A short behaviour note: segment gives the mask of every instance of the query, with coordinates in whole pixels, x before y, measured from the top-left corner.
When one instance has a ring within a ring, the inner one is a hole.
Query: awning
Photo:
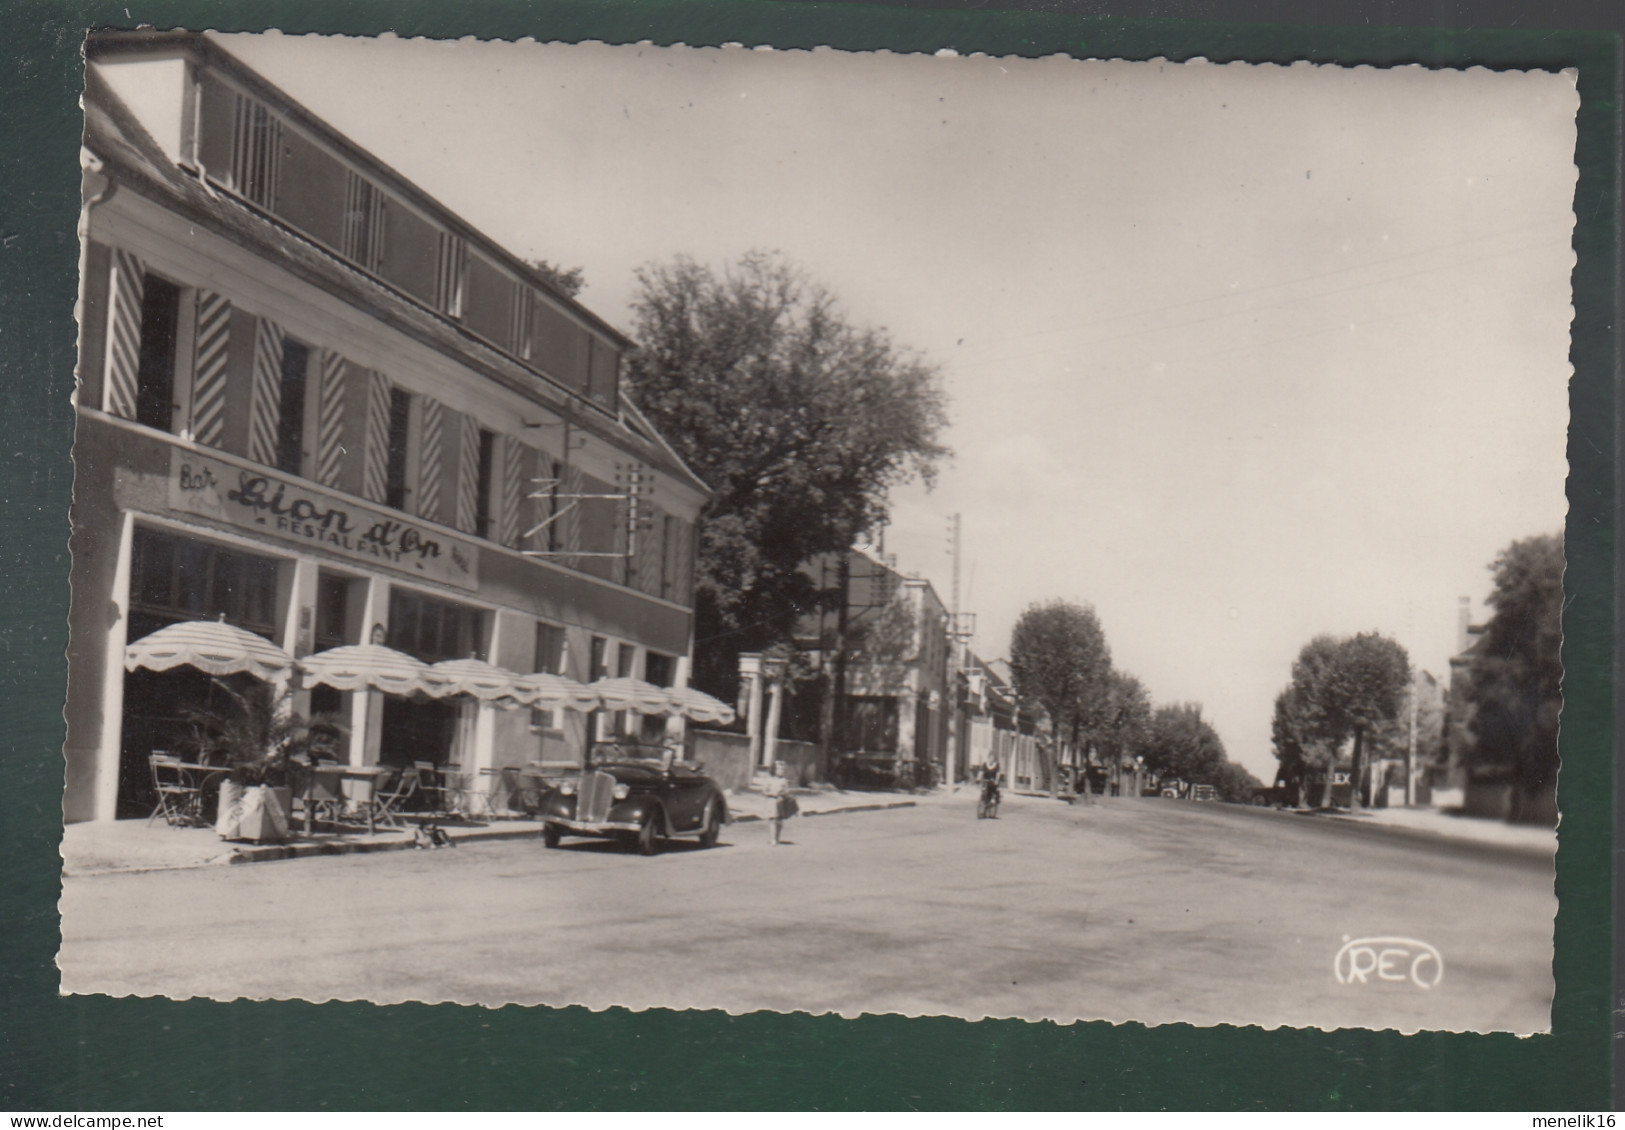
[[[409,695],[416,692],[433,693],[427,680],[430,667],[409,655],[377,644],[343,646],[303,657],[297,662],[305,676],[305,686],[326,685],[344,691],[374,689],[397,695]]]
[[[509,700],[511,705],[516,698],[515,689],[520,676],[514,672],[475,658],[440,661],[429,667],[424,677],[427,693],[435,697],[446,697],[459,694],[465,694],[483,701]]]
[[[675,708],[675,712],[692,721],[722,725],[731,724],[735,719],[735,709],[713,696],[693,688],[668,688],[667,693]]]
[[[669,689],[640,680],[624,677],[601,679],[591,684],[590,689],[597,693],[604,709],[615,711],[629,710],[641,714],[670,715],[678,713],[678,709],[671,697]]]
[[[188,621],[169,625],[128,645],[124,663],[128,670],[143,668],[156,671],[166,671],[177,666],[189,665],[217,677],[245,672],[269,683],[289,677],[294,661],[288,653],[263,637],[227,623],[220,621]]]
[[[514,697],[524,705],[546,709],[558,707],[585,712],[596,710],[600,705],[600,696],[590,687],[560,675],[539,672],[519,677],[514,684]]]

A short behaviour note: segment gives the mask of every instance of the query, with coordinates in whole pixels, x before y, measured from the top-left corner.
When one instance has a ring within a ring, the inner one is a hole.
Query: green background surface
[[[1610,31],[1432,30],[1115,19],[1063,13],[724,2],[385,2],[137,3],[9,3],[0,142],[0,550],[5,556],[0,604],[0,692],[4,703],[0,926],[0,1106],[14,1110],[861,1108],[1481,1109],[1598,1110],[1610,1106],[1613,550],[1616,433],[1615,370],[1618,36]],[[1581,98],[1566,630],[1566,690],[1554,1034],[1538,1038],[1381,1032],[1039,1024],[951,1019],[528,1009],[58,998],[56,968],[63,694],[77,245],[80,40],[87,27],[140,25],[415,36],[757,44],[998,54],[1357,63],[1578,69]],[[1410,7],[1428,22],[1466,19],[1446,3]],[[1562,21],[1562,13],[1527,5],[1534,26]]]

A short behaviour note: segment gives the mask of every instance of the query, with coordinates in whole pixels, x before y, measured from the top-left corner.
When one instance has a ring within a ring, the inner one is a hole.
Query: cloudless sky
[[[1416,664],[1442,676],[1456,640],[1459,595],[1484,619],[1490,561],[1509,541],[1563,527],[1575,94],[1565,75],[940,57],[817,52],[300,38],[223,36],[229,50],[513,252],[585,269],[584,303],[628,330],[637,266],[683,254],[720,266],[750,249],[779,249],[840,296],[852,321],[881,326],[938,365],[951,401],[953,457],[934,490],[898,490],[885,548],[950,599],[949,515],[963,515],[962,608],[977,613],[976,651],[997,658],[1025,606],[1057,596],[1094,605],[1119,666],[1140,676],[1157,702],[1200,701],[1234,759],[1270,780],[1269,713],[1299,648],[1314,634],[1380,630],[1402,641]]]

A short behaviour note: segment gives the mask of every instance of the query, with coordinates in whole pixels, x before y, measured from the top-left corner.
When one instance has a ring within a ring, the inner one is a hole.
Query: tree
[[[1214,783],[1217,787],[1221,798],[1229,802],[1245,804],[1249,803],[1263,785],[1247,768],[1226,759],[1219,767]]]
[[[1100,723],[1088,738],[1100,752],[1106,765],[1110,767],[1114,778],[1121,784],[1123,766],[1144,753],[1151,731],[1152,708],[1147,690],[1136,676],[1114,669],[1110,674]]]
[[[526,265],[543,277],[556,290],[567,297],[576,298],[585,287],[584,269],[579,266],[567,269],[558,266],[545,259],[526,260]]]
[[[1103,720],[1110,685],[1111,661],[1104,633],[1092,608],[1062,600],[1028,606],[1013,628],[1009,660],[1015,692],[1022,701],[1042,706],[1049,716],[1058,743],[1065,741],[1077,749],[1084,734],[1096,730]],[[1053,747],[1047,758],[1052,792],[1057,785],[1056,753]]]
[[[1299,805],[1306,803],[1306,785],[1311,773],[1322,773],[1324,781],[1320,803],[1327,808],[1331,805],[1333,777],[1342,740],[1321,709],[1321,689],[1338,660],[1340,641],[1330,635],[1319,635],[1304,646],[1292,667],[1292,681],[1277,698],[1272,723],[1272,742],[1279,765],[1278,779],[1295,785]]]
[[[1201,704],[1183,703],[1158,707],[1153,716],[1146,757],[1148,765],[1162,777],[1174,777],[1188,783],[1217,783],[1222,768],[1227,762],[1223,741],[1210,724],[1203,718]]]
[[[1305,645],[1293,667],[1293,681],[1277,706],[1281,740],[1276,747],[1277,757],[1296,758],[1299,766],[1327,757],[1328,779],[1324,803],[1330,802],[1330,771],[1335,768],[1335,753],[1352,738],[1351,811],[1359,811],[1366,740],[1380,726],[1397,718],[1404,703],[1410,672],[1408,657],[1402,645],[1373,631],[1342,639],[1320,635]]]
[[[684,257],[638,270],[634,317],[639,347],[628,364],[627,390],[681,457],[715,491],[701,522],[697,565],[695,682],[727,699],[734,696],[737,653],[788,641],[798,618],[830,600],[799,567],[821,553],[845,553],[857,535],[886,517],[888,490],[917,476],[929,484],[947,449],[937,440],[947,420],[938,372],[920,357],[893,344],[884,330],[853,325],[830,292],[776,254],[753,252],[719,272]]]
[[[1488,602],[1495,610],[1472,657],[1468,697],[1473,706],[1473,759],[1477,765],[1509,767],[1521,800],[1527,800],[1554,782],[1558,767],[1558,736],[1563,671],[1561,660],[1564,555],[1561,534],[1518,540],[1502,551],[1493,565],[1494,588]]]

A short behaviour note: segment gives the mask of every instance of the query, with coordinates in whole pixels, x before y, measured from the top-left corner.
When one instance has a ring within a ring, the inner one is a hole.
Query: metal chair
[[[416,761],[414,765],[419,781],[418,790],[428,801],[432,812],[440,816],[450,816],[463,804],[465,797],[461,766],[457,763],[442,763],[438,765],[429,761]]]
[[[342,782],[347,814],[365,816],[369,834],[375,833],[379,822],[392,827],[401,827],[399,817],[384,800],[383,788],[391,776],[391,771],[377,766],[372,772],[359,776],[360,771],[346,775]]]
[[[154,751],[149,757],[149,767],[158,802],[149,816],[148,825],[161,814],[171,827],[195,826],[200,823],[201,791],[188,772],[179,758],[160,751]]]
[[[375,781],[374,792],[376,811],[374,820],[381,820],[393,827],[401,827],[401,819],[419,793],[420,785],[419,773],[416,767],[401,769],[383,767],[386,771]]]

